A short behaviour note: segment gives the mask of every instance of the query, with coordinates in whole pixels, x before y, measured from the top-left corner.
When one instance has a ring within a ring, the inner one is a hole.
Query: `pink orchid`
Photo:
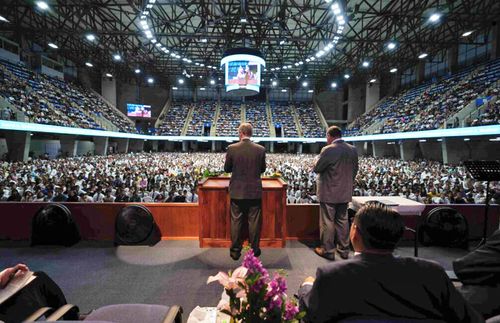
[[[217,281],[222,285],[223,285],[225,289],[229,289],[231,290],[239,287],[237,283],[243,282],[247,273],[248,269],[241,266],[232,272],[231,276],[224,272],[219,272],[217,275],[208,277],[207,284],[212,282]]]

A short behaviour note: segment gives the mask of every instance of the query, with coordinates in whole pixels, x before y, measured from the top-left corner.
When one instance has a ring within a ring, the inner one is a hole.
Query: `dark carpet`
[[[200,249],[197,241],[162,241],[153,247],[141,246],[125,246],[115,247],[110,243],[84,241],[70,248],[56,247],[29,247],[27,242],[0,242],[0,270],[20,262],[25,263],[34,271],[44,271],[56,281],[65,293],[69,302],[78,305],[83,313],[107,304],[126,303],[179,304],[184,308],[184,321],[195,306],[216,306],[223,289],[218,283],[206,284],[207,277],[218,272],[236,268],[241,262],[242,258],[237,263],[230,258],[228,249]],[[328,262],[314,254],[310,246],[300,242],[288,242],[287,247],[283,249],[263,249],[261,259],[266,268],[272,272],[278,269],[285,269],[288,274],[289,295],[295,293],[305,277],[315,275],[316,268]],[[466,250],[430,247],[420,249],[420,257],[437,261],[447,270],[451,270],[451,261],[466,254]],[[403,256],[413,256],[413,247],[400,247],[396,253]]]

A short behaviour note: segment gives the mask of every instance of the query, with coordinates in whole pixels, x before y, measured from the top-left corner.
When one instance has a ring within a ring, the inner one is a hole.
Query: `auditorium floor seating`
[[[57,247],[41,247],[29,248],[27,242],[4,242],[0,243],[0,262],[1,266],[22,262],[28,264],[31,269],[44,271],[58,283],[64,292],[69,303],[78,304],[83,313],[108,304],[131,303],[164,304],[180,304],[184,309],[184,321],[195,306],[216,306],[222,292],[219,284],[205,284],[208,277],[218,272],[236,268],[242,262],[235,262],[230,258],[228,248],[199,249],[197,241],[162,241],[153,247],[143,246],[121,246],[116,248],[110,243],[85,241],[69,248]],[[313,253],[312,247],[298,241],[289,241],[285,249],[264,249],[261,258],[265,267],[272,272],[282,268],[288,272],[287,281],[289,294],[296,293],[300,284],[308,276],[314,276],[317,267],[328,262]],[[466,250],[429,247],[420,249],[420,257],[437,261],[447,270],[451,270],[451,261],[466,254]],[[403,256],[412,256],[414,249],[410,246],[404,246],[397,249],[396,253]]]

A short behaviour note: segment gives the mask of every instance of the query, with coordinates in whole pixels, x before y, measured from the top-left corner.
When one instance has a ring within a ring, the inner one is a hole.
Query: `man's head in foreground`
[[[355,251],[360,252],[385,253],[392,253],[404,232],[405,226],[402,217],[395,211],[379,203],[372,203],[364,206],[356,213],[353,224],[350,231],[350,238]]]

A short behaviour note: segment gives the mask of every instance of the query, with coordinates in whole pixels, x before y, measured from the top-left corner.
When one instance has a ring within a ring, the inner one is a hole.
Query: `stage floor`
[[[228,249],[200,249],[197,241],[162,241],[153,247],[141,246],[126,246],[114,247],[112,243],[84,241],[70,248],[48,247],[30,248],[27,242],[0,241],[0,270],[20,262],[26,263],[33,271],[45,271],[60,285],[67,297],[69,303],[77,304],[83,313],[107,304],[124,303],[178,304],[184,308],[184,321],[195,306],[216,306],[223,288],[216,283],[206,285],[207,278],[221,270],[225,271],[236,268],[242,261],[236,262],[230,258]],[[315,255],[310,246],[297,241],[289,241],[285,249],[263,249],[261,259],[263,263],[271,272],[278,269],[285,269],[288,273],[288,286],[290,294],[294,294],[305,277],[315,275],[317,266],[326,264],[327,261]],[[431,247],[422,247],[419,252],[421,257],[439,262],[446,270],[451,270],[451,261],[466,254],[466,250]],[[403,256],[413,256],[413,247],[407,246],[398,249],[396,253]]]

